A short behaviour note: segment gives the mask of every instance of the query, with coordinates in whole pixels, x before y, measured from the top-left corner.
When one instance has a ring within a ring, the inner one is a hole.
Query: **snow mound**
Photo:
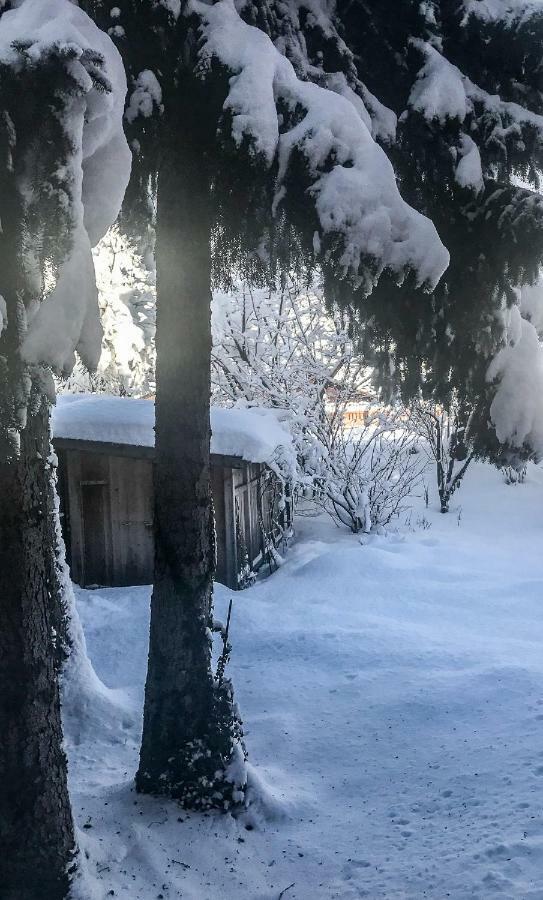
[[[247,779],[247,785],[245,793],[245,809],[239,817],[245,825],[254,828],[265,827],[266,824],[272,823],[276,824],[287,821],[294,815],[296,808],[294,799],[288,800],[278,796],[278,792],[270,785],[262,773],[249,763],[246,763]]]
[[[70,581],[66,578],[63,593],[65,602],[69,611],[69,621],[71,650],[63,670],[62,687],[62,714],[64,735],[68,744],[76,747],[100,735],[100,740],[110,744],[123,743],[123,732],[134,727],[136,717],[132,711],[130,702],[122,689],[113,689],[106,686],[96,673],[88,654],[86,641]]]

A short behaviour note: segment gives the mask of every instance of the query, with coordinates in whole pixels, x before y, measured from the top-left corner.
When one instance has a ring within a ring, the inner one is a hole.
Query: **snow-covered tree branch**
[[[399,281],[412,269],[418,283],[430,289],[436,286],[450,259],[431,221],[410,207],[400,196],[392,164],[371,135],[369,114],[359,115],[364,102],[352,92],[346,96],[315,83],[299,79],[290,60],[280,52],[266,34],[242,20],[232,0],[222,0],[212,5],[193,0],[192,8],[202,20],[199,61],[202,78],[213,71],[213,62],[221,64],[229,73],[229,87],[219,126],[223,141],[233,140],[239,153],[248,148],[247,158],[276,171],[272,214],[277,218],[305,193],[307,219],[314,222],[313,249],[324,266],[333,268],[336,277],[369,294],[385,269],[391,271]]]
[[[356,532],[387,524],[403,510],[407,496],[416,488],[424,462],[414,452],[415,439],[403,410],[377,409],[371,383],[371,373],[359,358],[341,316],[329,317],[323,313],[320,289],[303,290],[292,280],[282,291],[254,291],[243,285],[232,295],[220,295],[215,298],[214,315],[213,385],[216,402],[240,405],[260,405],[274,408],[287,423],[294,436],[300,470],[299,488],[310,492],[315,500],[340,523]],[[355,408],[360,418],[354,425],[349,425],[349,414]]]

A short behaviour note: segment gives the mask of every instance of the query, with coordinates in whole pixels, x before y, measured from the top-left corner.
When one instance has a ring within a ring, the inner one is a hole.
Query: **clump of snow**
[[[494,120],[501,123],[495,130],[503,135],[507,128],[529,125],[537,129],[543,140],[543,117],[516,103],[502,100],[499,95],[491,95],[474,83],[432,45],[419,39],[412,39],[411,44],[421,52],[425,60],[411,91],[408,103],[411,108],[419,112],[429,121],[438,119],[442,124],[448,119],[456,119],[462,124],[474,110],[474,103],[482,106],[490,121]]]
[[[398,191],[393,168],[385,153],[373,140],[367,115],[348,97],[298,78],[292,65],[277,49],[265,33],[245,23],[239,15],[232,0],[223,0],[211,5],[193,0],[192,7],[202,19],[200,58],[203,75],[214,58],[232,72],[224,108],[231,118],[231,135],[239,146],[248,137],[254,151],[269,166],[278,161],[275,212],[286,194],[291,161],[301,153],[314,180],[311,192],[322,235],[338,235],[344,246],[338,266],[343,277],[349,277],[369,291],[384,269],[391,269],[400,279],[408,268],[414,270],[420,283],[433,288],[448,265],[449,257],[432,222],[405,203]],[[296,123],[280,132],[278,106],[283,106],[294,114],[303,109],[304,115],[294,117]],[[371,275],[364,271],[364,260],[370,257],[375,267]],[[336,162],[329,171],[328,162],[332,156]]]
[[[480,153],[478,147],[471,137],[465,134],[461,134],[461,142],[459,150],[460,158],[456,168],[455,177],[458,184],[463,187],[471,189],[477,194],[481,192],[484,188],[484,183]]]
[[[433,47],[429,44],[419,40],[412,40],[413,45],[424,53],[426,60],[411,91],[409,98],[409,106],[413,109],[420,112],[429,120],[437,119],[443,123],[447,118],[456,119],[463,123],[471,108],[465,89],[465,78],[457,67],[453,65]]]
[[[4,297],[0,295],[0,336],[5,328],[6,328],[8,323],[7,318],[7,307],[6,302]]]
[[[362,93],[365,106],[369,112],[371,117],[371,132],[374,139],[378,139],[388,144],[393,144],[396,138],[397,126],[397,116],[393,111],[382,103],[364,86],[362,86]]]
[[[464,16],[464,23],[470,15],[488,23],[504,23],[509,26],[514,22],[521,24],[534,15],[539,15],[543,12],[540,0],[463,0]]]
[[[64,394],[58,396],[52,415],[53,438],[92,441],[154,448],[154,401],[98,394]],[[296,471],[296,456],[291,436],[281,419],[281,413],[270,409],[253,408],[225,408],[213,407],[211,411],[211,453],[238,457],[248,462],[266,464],[283,477],[291,477]]]
[[[135,85],[125,115],[128,122],[131,123],[139,116],[147,118],[152,116],[156,109],[162,111],[162,90],[159,82],[154,72],[150,70],[143,70],[136,78]]]
[[[29,328],[23,344],[23,357],[27,363],[45,363],[60,371],[70,371],[75,363],[75,349],[77,348],[84,363],[90,369],[94,369],[98,363],[101,345],[102,331],[99,318],[98,297],[90,240],[81,221],[72,235],[73,242],[70,255],[61,267],[56,287],[35,309],[34,315],[29,315]]]
[[[397,117],[395,113],[379,101],[364,85],[360,85],[362,96],[356,93],[350,86],[344,73],[325,73],[325,84],[326,88],[342,96],[351,103],[371,134],[374,139],[379,139],[386,143],[393,143],[396,137],[397,123]]]
[[[30,364],[44,364],[65,372],[72,368],[76,348],[88,367],[95,367],[99,355],[101,333],[91,250],[117,217],[129,178],[131,157],[122,128],[126,81],[122,60],[113,43],[80,8],[67,0],[26,0],[3,14],[0,20],[0,59],[14,67],[23,64],[17,46],[24,40],[26,57],[36,63],[54,49],[69,48],[72,55],[66,63],[70,76],[76,80],[79,91],[71,93],[61,114],[67,140],[73,149],[67,161],[71,191],[68,201],[74,226],[72,251],[60,270],[56,286],[41,302],[36,302],[28,311],[28,330],[22,348],[23,359]],[[102,66],[103,81],[109,89],[95,83],[90,73],[98,65]]]
[[[528,284],[521,286],[519,294],[519,303],[522,316],[532,323],[538,334],[541,336],[543,332],[543,275],[540,273],[536,281],[533,285]]]
[[[538,458],[543,458],[543,348],[536,329],[532,323],[522,318],[518,307],[514,306],[509,312],[506,330],[507,343],[497,354],[488,368],[487,380],[497,382],[497,389],[489,411],[499,441],[519,448],[529,447]]]
[[[171,14],[176,21],[180,15],[181,9],[181,0],[159,0],[160,4],[166,8]]]
[[[291,436],[281,419],[281,413],[275,410],[255,407],[245,408],[224,408],[214,407],[211,411],[211,425],[212,429],[211,452],[226,455],[238,456],[249,462],[266,464],[279,474],[287,477],[293,476],[297,468],[296,456]]]

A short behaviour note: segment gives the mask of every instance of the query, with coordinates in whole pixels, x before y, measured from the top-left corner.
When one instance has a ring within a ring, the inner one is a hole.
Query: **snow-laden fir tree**
[[[512,480],[525,470],[526,457],[530,456],[538,462],[543,458],[543,407],[541,401],[543,393],[543,278],[541,274],[535,284],[523,286],[517,290],[517,304],[513,304],[504,314],[505,338],[503,345],[491,362],[486,377],[497,385],[490,406],[490,418],[502,447],[498,461],[508,468]]]
[[[142,746],[137,784],[139,790],[173,795],[190,807],[224,806],[243,798],[244,776],[229,682],[215,680],[211,668],[213,521],[209,478],[210,302],[212,281],[226,285],[240,269],[253,284],[286,270],[309,268],[318,260],[330,284],[369,293],[385,269],[400,280],[409,269],[414,282],[432,289],[448,263],[448,256],[431,222],[406,204],[398,192],[393,167],[373,137],[382,125],[381,106],[368,94],[356,96],[337,67],[342,65],[342,44],[325,10],[317,29],[323,65],[314,68],[302,18],[309,24],[309,10],[295,3],[259,3],[238,9],[231,0],[211,4],[176,0],[87,0],[86,6],[118,44],[129,72],[131,89],[126,112],[127,129],[134,153],[133,177],[124,212],[136,226],[146,223],[156,186],[157,338],[155,509],[156,560]]]
[[[115,225],[93,250],[101,322],[103,332],[101,356],[96,372],[90,372],[81,362],[77,362],[71,375],[60,383],[61,391],[76,393],[94,391],[140,397],[153,395],[155,387],[155,352],[154,348],[156,295],[154,259],[150,253],[143,253]]]
[[[385,138],[404,197],[431,218],[451,255],[450,266],[431,297],[384,280],[368,300],[364,296],[355,304],[363,347],[380,365],[382,382],[393,388],[400,385],[405,397],[422,394],[446,405],[454,395],[463,407],[464,424],[472,414],[475,443],[483,452],[502,453],[497,444],[516,440],[507,428],[489,429],[490,410],[503,370],[504,357],[488,369],[495,355],[517,338],[519,285],[534,283],[543,254],[543,199],[537,191],[543,156],[543,82],[540,50],[543,40],[543,6],[528,0],[401,0],[393,9],[378,0],[338,0],[336,8],[357,74],[391,112],[391,134]],[[525,341],[534,342],[535,334],[527,322],[523,327]],[[522,386],[518,395],[510,401],[521,402]]]
[[[66,896],[75,848],[62,742],[58,681],[59,594],[52,455],[49,428],[49,408],[54,395],[51,372],[71,367],[75,348],[89,366],[95,363],[100,340],[91,246],[116,216],[129,173],[130,155],[120,126],[126,86],[121,60],[112,43],[82,11],[66,0],[27,0],[0,4],[0,183],[1,187],[0,272],[0,893],[5,900],[60,900]]]

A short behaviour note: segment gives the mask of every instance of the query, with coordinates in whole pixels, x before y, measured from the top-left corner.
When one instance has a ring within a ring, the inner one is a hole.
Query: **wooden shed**
[[[59,399],[53,418],[53,440],[59,463],[58,471],[62,526],[72,578],[80,586],[119,586],[151,583],[153,575],[153,505],[154,401],[96,395],[67,395]],[[290,503],[285,501],[285,479],[276,467],[279,459],[287,472],[290,452],[288,434],[267,411],[222,409],[212,411],[212,438],[211,471],[217,542],[217,580],[234,589],[245,586],[258,570],[271,571],[276,567],[277,552],[285,546],[291,525]]]

